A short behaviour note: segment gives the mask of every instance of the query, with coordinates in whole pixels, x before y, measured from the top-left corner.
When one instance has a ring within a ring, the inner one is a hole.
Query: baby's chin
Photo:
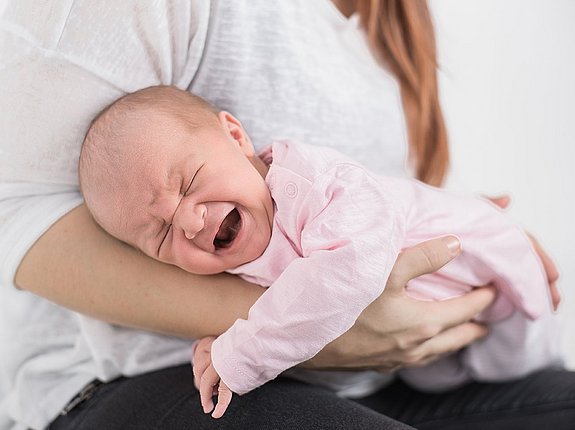
[[[206,258],[206,254],[199,259],[192,261],[174,261],[160,260],[166,263],[174,265],[190,273],[201,275],[214,275],[238,268],[243,265],[251,262],[262,256],[269,244],[270,237],[264,238],[254,239],[249,250],[244,249],[238,253],[223,255],[211,254],[211,257]]]
[[[226,261],[222,260],[208,265],[204,265],[203,267],[198,267],[185,263],[179,263],[164,261],[165,263],[172,264],[187,272],[198,275],[214,275],[222,273],[236,268],[248,262],[254,260],[238,260],[237,265],[235,261]]]
[[[214,274],[224,272],[235,269],[246,264],[251,262],[257,259],[262,255],[266,248],[265,246],[260,250],[254,250],[249,257],[243,256],[243,258],[238,258],[231,261],[227,261],[223,262],[221,270],[210,273],[204,273],[207,274]]]

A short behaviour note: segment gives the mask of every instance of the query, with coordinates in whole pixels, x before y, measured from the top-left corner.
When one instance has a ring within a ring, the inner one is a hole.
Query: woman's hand
[[[495,290],[490,287],[478,288],[461,297],[443,301],[434,302],[422,301],[410,298],[404,289],[408,281],[423,274],[434,272],[458,255],[460,251],[460,242],[453,236],[447,236],[425,242],[403,251],[399,256],[394,266],[383,294],[364,310],[352,328],[342,336],[331,343],[312,359],[302,365],[310,368],[357,369],[376,369],[387,372],[403,367],[424,365],[434,360],[459,349],[485,336],[489,332],[485,326],[471,321],[472,318],[485,309],[495,299]]]
[[[543,265],[547,277],[551,300],[552,302],[553,308],[556,312],[561,301],[561,296],[556,283],[559,277],[559,273],[555,264],[551,258],[541,246],[534,236],[526,232],[527,235],[531,241],[535,251],[538,255]]]
[[[553,308],[556,312],[560,303],[561,299],[560,293],[557,287],[556,283],[559,277],[559,274],[556,266],[551,257],[545,251],[537,240],[530,233],[526,232],[532,244],[535,251],[538,255],[543,265],[547,278]],[[495,197],[487,197],[490,201],[502,209],[506,209],[509,205],[511,201],[510,197],[506,195]]]

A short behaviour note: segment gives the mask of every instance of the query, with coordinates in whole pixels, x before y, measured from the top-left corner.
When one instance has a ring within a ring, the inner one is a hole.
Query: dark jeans
[[[347,429],[409,429],[413,427],[420,429],[511,430],[547,429],[558,430],[575,428],[575,372],[551,370],[535,374],[516,382],[501,384],[472,384],[446,394],[422,394],[411,389],[399,381],[373,395],[358,401],[343,399],[324,389],[283,378],[279,378],[243,396],[235,396],[223,419],[215,420],[202,412],[198,394],[193,385],[190,365],[184,365],[130,378],[124,378],[99,386],[93,396],[73,409],[68,415],[59,417],[49,426],[50,430],[71,429],[77,430],[154,429],[169,430],[178,429]]]

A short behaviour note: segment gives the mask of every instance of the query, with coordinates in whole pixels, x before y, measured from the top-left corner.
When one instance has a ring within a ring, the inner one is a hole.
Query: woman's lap
[[[160,429],[164,430],[189,429],[347,429],[378,429],[400,430],[412,428],[388,418],[354,402],[339,398],[327,390],[284,378],[280,378],[244,396],[235,396],[224,417],[217,421],[202,412],[198,394],[193,385],[191,367],[180,366],[130,378],[124,378],[100,386],[93,397],[53,423],[49,430],[73,429],[92,430]]]
[[[339,398],[329,391],[281,377],[244,396],[235,396],[223,419],[215,420],[202,412],[197,391],[193,387],[190,365],[171,368],[131,378],[124,378],[100,386],[93,397],[53,423],[50,429],[161,429],[165,430],[186,428],[203,429],[270,429],[274,428],[329,429],[409,429],[388,416],[422,429],[530,429],[552,428],[556,430],[571,428],[575,419],[575,372],[559,371],[542,372],[509,384],[473,384],[446,394],[434,395],[418,393],[397,382],[375,394],[357,402]]]
[[[474,383],[443,394],[427,394],[414,391],[399,381],[375,394],[359,401],[362,405],[423,430],[450,430],[457,429],[474,430],[485,429],[496,430],[500,429],[511,430],[549,429],[560,430],[574,428],[575,418],[575,372],[560,370],[546,370],[513,382],[493,384]]]

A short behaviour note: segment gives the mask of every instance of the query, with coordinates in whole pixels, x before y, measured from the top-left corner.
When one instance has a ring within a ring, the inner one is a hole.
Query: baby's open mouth
[[[227,248],[232,244],[237,235],[241,228],[242,224],[241,216],[235,207],[223,220],[215,237],[213,243],[216,249]]]

